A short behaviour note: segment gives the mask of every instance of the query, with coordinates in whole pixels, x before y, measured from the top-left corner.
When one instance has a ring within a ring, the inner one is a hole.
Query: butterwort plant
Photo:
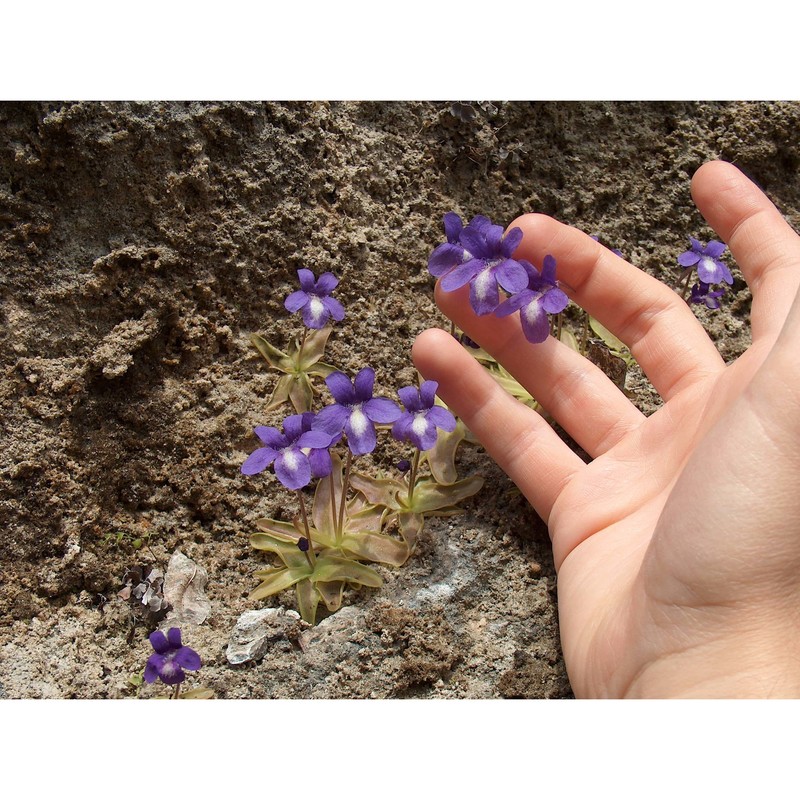
[[[733,277],[722,256],[727,248],[724,243],[712,240],[705,245],[693,237],[689,236],[690,248],[677,257],[678,264],[684,272],[682,287],[682,296],[691,304],[702,304],[713,311],[720,308],[720,299],[726,292],[724,284],[733,285]],[[688,292],[693,275],[697,280]]]
[[[428,260],[428,271],[439,279],[442,290],[450,292],[469,284],[471,306],[476,315],[483,316],[493,313],[497,316],[507,316],[519,311],[523,333],[528,341],[535,344],[545,341],[551,330],[550,315],[559,315],[567,306],[569,297],[560,289],[556,276],[556,259],[551,255],[546,255],[541,272],[528,261],[513,256],[523,239],[521,228],[513,228],[505,234],[502,226],[493,224],[487,216],[477,215],[465,227],[456,212],[448,212],[443,221],[447,241],[434,249]]]
[[[251,535],[251,545],[279,557],[281,565],[256,572],[262,583],[250,594],[253,599],[266,598],[294,585],[298,608],[304,621],[314,624],[320,601],[332,612],[341,607],[345,586],[378,588],[383,584],[380,574],[362,561],[400,567],[412,554],[426,515],[455,512],[457,503],[479,490],[483,480],[477,476],[447,486],[419,475],[419,448],[407,476],[401,471],[401,478],[375,477],[351,471],[353,461],[374,451],[380,431],[391,427],[396,439],[415,443],[415,447],[434,448],[438,430],[455,430],[456,420],[450,412],[434,403],[436,383],[426,382],[421,389],[406,386],[399,392],[405,411],[392,399],[374,395],[374,369],[365,366],[352,380],[339,371],[325,379],[334,400],[315,415],[309,412],[302,433],[298,422],[291,421],[292,437],[275,430],[256,432],[267,447],[257,449],[245,462],[241,472],[253,475],[293,449],[292,459],[298,462],[306,450],[309,462],[314,451],[323,452],[322,438],[309,438],[308,433],[322,433],[326,438],[331,470],[317,470],[318,479],[310,512],[306,508],[298,478],[275,473],[286,488],[296,488],[301,514],[291,522],[264,518],[256,522],[261,532]],[[303,480],[314,473],[310,464],[302,470]],[[345,458],[329,449],[341,443]]]
[[[284,307],[291,314],[299,313],[303,324],[302,332],[286,352],[278,349],[259,334],[251,334],[251,341],[272,368],[284,374],[277,383],[266,407],[266,411],[271,411],[290,401],[298,414],[311,410],[315,394],[313,378],[324,378],[334,371],[334,367],[322,361],[333,323],[340,322],[345,318],[345,309],[332,293],[338,284],[338,279],[332,272],[325,272],[317,279],[311,270],[303,268],[297,271],[300,288],[290,293],[284,300]]]
[[[528,278],[524,266],[511,256],[524,236],[520,228],[514,228],[506,236],[502,226],[492,224],[488,218],[480,215],[473,218],[467,226],[463,227],[459,216],[451,212],[444,221],[448,242],[434,250],[429,260],[429,272],[440,279],[444,291],[453,291],[469,284],[471,306],[477,315],[491,314],[500,303],[500,289],[513,294],[527,287]]]

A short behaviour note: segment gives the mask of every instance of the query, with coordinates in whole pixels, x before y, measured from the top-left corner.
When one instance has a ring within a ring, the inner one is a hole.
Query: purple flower
[[[443,222],[447,242],[437,246],[429,257],[428,265],[429,273],[435,277],[440,277],[458,264],[471,257],[459,242],[459,237],[463,229],[463,224],[459,215],[452,211],[444,215]]]
[[[348,445],[354,456],[363,455],[375,449],[377,439],[374,424],[387,424],[396,421],[401,413],[400,408],[390,399],[372,397],[375,375],[373,368],[364,367],[356,376],[352,384],[343,372],[334,372],[324,379],[336,402],[320,410],[317,416],[319,428],[333,435],[343,432],[346,436]]]
[[[504,237],[502,226],[494,225],[485,217],[476,218],[459,233],[458,242],[470,257],[442,276],[441,286],[444,291],[454,291],[469,283],[471,305],[476,314],[483,315],[493,312],[499,303],[499,288],[511,293],[520,292],[527,285],[527,274],[521,263],[510,257],[523,239],[522,229],[514,228]]]
[[[303,321],[306,327],[314,329],[323,329],[331,318],[336,321],[340,321],[344,318],[345,312],[339,301],[329,295],[338,284],[338,279],[330,272],[323,273],[318,280],[315,280],[313,272],[307,269],[299,269],[297,272],[300,283],[301,289],[290,294],[284,302],[285,307],[291,314],[301,310]]]
[[[241,473],[251,475],[261,472],[274,462],[275,474],[286,488],[294,490],[308,485],[313,477],[323,477],[331,473],[332,465],[331,459],[328,449],[337,438],[315,426],[315,415],[312,411],[287,417],[283,423],[283,433],[272,427],[257,426],[254,430],[265,446],[254,451],[242,465]]]
[[[472,259],[473,255],[465,247],[461,239],[462,232],[467,229],[484,230],[491,226],[491,222],[486,216],[476,215],[465,228],[459,216],[453,212],[448,212],[443,218],[445,234],[448,241],[436,247],[429,258],[428,266],[430,274],[437,278],[441,277],[455,267]]]
[[[696,266],[698,278],[702,283],[711,284],[726,283],[733,285],[733,278],[728,268],[720,258],[726,247],[723,243],[712,240],[705,247],[697,240],[690,236],[691,249],[678,256],[678,264],[684,268]]]
[[[720,303],[718,298],[725,294],[725,288],[714,291],[709,291],[712,286],[699,280],[697,284],[693,285],[689,299],[690,303],[698,304],[701,303],[705,304],[707,308],[714,310],[720,308]]]
[[[400,441],[409,441],[419,450],[427,450],[435,446],[438,436],[437,427],[449,432],[455,431],[456,421],[452,413],[443,407],[435,404],[435,395],[438,388],[438,382],[428,380],[418,389],[412,386],[404,387],[397,391],[406,410],[394,424],[392,430],[392,435]]]
[[[528,276],[528,287],[500,304],[495,311],[497,317],[506,317],[519,309],[523,332],[527,340],[532,343],[540,343],[546,340],[549,334],[550,324],[547,315],[561,313],[569,302],[567,295],[559,288],[555,277],[556,261],[552,255],[547,255],[544,260],[542,272],[540,274],[533,265],[526,261],[521,262],[525,268]]]
[[[184,669],[193,671],[199,669],[202,665],[199,655],[189,647],[182,645],[180,628],[173,627],[169,629],[166,636],[162,631],[157,630],[150,634],[149,639],[155,653],[148,658],[144,673],[144,680],[148,683],[152,683],[159,677],[164,684],[173,685],[181,683],[185,678]]]

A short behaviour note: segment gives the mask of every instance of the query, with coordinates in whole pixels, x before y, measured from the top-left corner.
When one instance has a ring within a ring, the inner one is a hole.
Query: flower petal
[[[264,447],[256,450],[250,455],[242,465],[241,470],[242,474],[249,475],[253,475],[261,472],[269,466],[274,461],[279,452],[269,447]]]
[[[538,294],[530,289],[526,289],[503,301],[493,312],[498,317],[503,317],[508,316],[530,303],[534,301]]]
[[[417,415],[411,424],[408,429],[408,440],[418,449],[424,451],[434,447],[438,438],[438,433],[434,424],[423,415]]]
[[[181,632],[179,628],[175,627],[171,627],[167,633],[167,639],[171,648],[177,649],[182,647]]]
[[[156,681],[159,676],[161,668],[166,660],[166,656],[155,653],[149,657],[144,672],[144,680],[148,683],[152,683]]]
[[[283,447],[289,446],[295,443],[304,430],[304,422],[302,414],[293,414],[285,418],[282,424],[285,442]]]
[[[292,292],[285,300],[284,305],[287,311],[294,313],[298,311],[308,303],[310,298],[308,294],[301,290]]]
[[[356,402],[356,395],[351,381],[344,373],[337,371],[332,373],[325,378],[325,382],[329,390],[337,403],[344,405],[350,405]]]
[[[551,254],[547,254],[544,259],[541,274],[541,279],[546,283],[555,286],[556,284],[556,259]]]
[[[378,397],[371,399],[363,404],[362,408],[365,415],[371,420],[376,423],[385,424],[391,423],[397,420],[403,412],[395,402],[387,398]]]
[[[698,253],[691,250],[690,251],[686,251],[678,256],[677,260],[679,265],[686,267],[692,266],[698,263],[701,257],[702,256]]]
[[[542,301],[542,307],[546,313],[551,314],[559,313],[565,309],[569,302],[568,296],[561,290],[557,288],[551,288],[543,294]]]
[[[323,431],[332,435],[340,434],[343,430],[351,414],[351,409],[346,406],[334,403],[321,409],[318,413],[314,424],[314,428]]]
[[[186,646],[182,646],[176,653],[173,658],[174,662],[185,669],[192,670],[200,669],[202,663],[198,654],[192,649]]]
[[[343,320],[345,315],[345,311],[341,303],[336,299],[332,297],[324,297],[322,300],[323,304],[330,315],[334,320],[338,322]]]
[[[535,300],[520,311],[520,316],[522,329],[525,336],[528,341],[535,344],[543,342],[548,338],[550,330],[550,323],[547,315],[539,302]]]
[[[324,296],[330,295],[331,292],[335,289],[339,282],[339,280],[332,272],[326,272],[321,275],[317,281],[315,290],[317,294]]]
[[[500,249],[503,256],[511,257],[523,238],[523,233],[521,229],[517,227],[509,231],[502,239]]]
[[[308,455],[309,463],[311,468],[312,478],[318,478],[325,477],[331,473],[333,465],[330,453],[327,449],[312,449]]]
[[[352,412],[345,427],[345,433],[347,437],[348,446],[353,455],[357,456],[366,454],[372,452],[376,445],[377,440],[376,433],[374,426],[365,413],[360,410]]]
[[[288,443],[284,435],[276,428],[269,426],[256,426],[253,431],[264,444],[275,449],[279,449],[287,445]]]
[[[715,284],[720,282],[722,278],[721,262],[715,260],[706,256],[702,256],[697,265],[697,274],[700,281],[710,284]]]
[[[321,429],[319,430],[310,430],[302,433],[297,440],[297,446],[301,448],[326,449],[330,446],[333,435]]]
[[[413,420],[413,414],[409,413],[404,413],[393,425],[391,431],[393,437],[399,441],[408,441],[408,431]]]
[[[480,230],[484,230],[492,224],[490,219],[483,215],[476,215],[469,221],[468,227],[474,228]]]
[[[285,487],[292,490],[299,489],[309,484],[311,480],[311,470],[308,458],[299,448],[286,448],[276,457],[274,467],[276,476]]]
[[[527,271],[520,263],[513,259],[506,259],[495,268],[495,274],[497,281],[504,290],[510,293],[515,293],[521,291],[527,287],[529,278]]]
[[[503,239],[504,231],[503,226],[492,224],[483,230],[487,251],[487,257],[491,258],[495,258],[501,255],[501,244]]]
[[[499,303],[499,291],[496,279],[492,270],[486,269],[481,272],[470,284],[470,302],[475,313],[480,316],[488,314],[495,310]]]
[[[464,227],[460,216],[454,212],[447,212],[443,218],[443,225],[447,241],[452,244],[456,243],[460,234]]]
[[[436,393],[438,390],[438,382],[431,380],[427,380],[422,383],[419,391],[419,395],[422,408],[428,409],[434,406]]]
[[[154,650],[157,654],[164,654],[169,650],[169,646],[167,638],[163,632],[159,630],[155,630],[148,637],[151,644]]]
[[[311,295],[308,303],[301,310],[301,315],[305,326],[311,329],[320,330],[325,327],[330,316],[330,313],[322,299],[315,295]]]
[[[454,268],[442,277],[441,282],[441,289],[448,292],[456,290],[465,285],[476,276],[484,266],[484,261],[480,259],[474,258]]]
[[[716,259],[720,257],[726,249],[726,245],[723,243],[718,241],[712,240],[706,246],[703,250],[704,254]]]
[[[301,288],[304,292],[309,293],[314,291],[316,287],[316,283],[313,272],[307,269],[299,269],[297,273]]]
[[[427,413],[426,418],[437,427],[448,432],[454,432],[457,423],[454,416],[450,411],[439,405],[434,405]]]
[[[185,680],[185,674],[179,666],[173,666],[172,669],[167,670],[162,670],[159,676],[164,683],[168,685],[177,685]]]
[[[372,396],[375,378],[375,371],[370,367],[365,367],[356,374],[353,384],[356,402],[363,402],[370,399]]]
[[[406,410],[410,412],[414,412],[422,409],[422,407],[420,396],[420,390],[413,386],[409,386],[398,389],[398,395]]]
[[[454,267],[462,263],[465,251],[463,247],[459,245],[451,243],[445,243],[437,246],[431,254],[428,261],[428,269],[431,275],[435,277],[440,277]]]
[[[459,242],[473,257],[480,258],[484,258],[491,254],[487,246],[485,233],[492,228],[491,223],[487,227],[480,229],[471,225],[463,229],[459,237]]]

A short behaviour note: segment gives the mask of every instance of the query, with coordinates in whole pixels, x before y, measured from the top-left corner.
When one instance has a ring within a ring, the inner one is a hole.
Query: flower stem
[[[179,699],[180,695],[180,683],[176,684],[175,688],[174,693],[171,698],[172,699]]]
[[[304,327],[303,332],[302,338],[299,347],[297,357],[297,363],[299,366],[302,362],[302,356],[308,333],[308,328]]]
[[[336,528],[336,532],[337,540],[339,540],[343,534],[343,526],[344,514],[346,503],[346,499],[349,486],[349,479],[352,462],[352,452],[348,448],[345,470],[342,485],[342,489],[339,510],[338,522]]]
[[[335,536],[337,545],[339,544],[340,535],[338,531],[337,522],[338,518],[337,513],[335,491],[335,483],[332,471],[329,475],[330,511],[331,509],[331,521]]]
[[[687,269],[682,286],[682,299],[686,300],[687,295],[689,290],[689,284],[692,273],[692,269]]]
[[[415,487],[418,469],[420,461],[421,451],[417,449],[414,456],[409,474],[408,491],[407,500],[409,507],[413,497],[413,492]]]
[[[301,489],[297,489],[297,494],[301,511],[306,537],[308,541],[308,549],[305,553],[307,559],[312,569],[315,567],[316,559],[308,521],[304,498]]]

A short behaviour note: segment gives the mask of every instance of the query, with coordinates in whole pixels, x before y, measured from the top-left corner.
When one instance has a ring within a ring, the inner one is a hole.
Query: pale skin
[[[515,255],[540,266],[546,253],[556,257],[558,277],[571,299],[623,340],[665,403],[648,418],[594,365],[555,339],[533,346],[523,338],[518,318],[476,317],[469,304],[467,288],[447,294],[437,287],[437,304],[450,319],[502,363],[593,459],[587,464],[573,452],[542,416],[508,396],[457,341],[443,330],[426,330],[415,341],[412,357],[424,378],[439,381],[439,395],[479,439],[548,525],[557,572],[560,628],[564,657],[573,690],[577,697],[800,697],[800,299],[800,239],[766,196],[733,165],[717,161],[704,164],[692,178],[692,199],[719,239],[726,243],[752,294],[752,346],[727,367],[691,309],[673,289],[621,259],[583,233],[542,214],[525,214],[508,227],[521,227],[525,236]]]

